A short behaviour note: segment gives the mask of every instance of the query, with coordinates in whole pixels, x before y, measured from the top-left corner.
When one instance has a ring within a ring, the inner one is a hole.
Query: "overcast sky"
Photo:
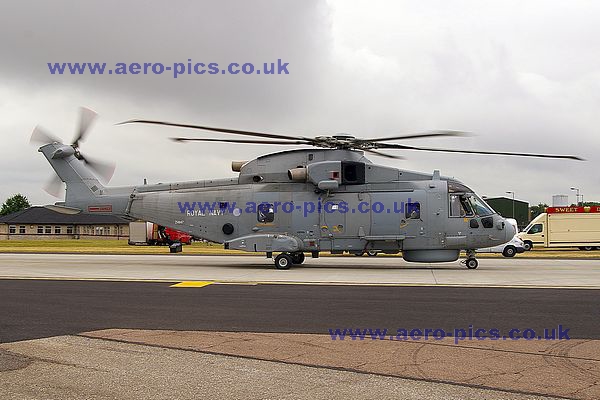
[[[111,184],[120,185],[175,181],[234,176],[229,167],[232,159],[250,159],[281,147],[219,144],[179,144],[168,141],[167,137],[204,134],[199,131],[115,124],[134,117],[308,136],[346,133],[365,138],[440,129],[468,130],[477,137],[414,141],[406,144],[454,148],[582,155],[587,162],[413,152],[396,152],[408,159],[398,162],[371,156],[372,161],[401,168],[431,172],[437,168],[445,175],[457,177],[482,195],[496,196],[512,190],[520,200],[550,203],[552,194],[569,194],[576,201],[570,186],[581,187],[584,199],[600,201],[600,132],[600,1],[366,1],[352,0],[312,1],[239,1],[127,1],[23,1],[0,4],[0,137],[3,141],[0,160],[0,200],[20,191],[36,205],[57,202],[41,189],[53,172],[43,157],[27,140],[38,123],[67,142],[74,136],[79,105],[90,107],[101,114],[81,148],[84,153],[118,163]],[[50,75],[47,62],[157,62],[168,64],[189,60],[196,62],[240,63],[289,62],[289,75],[185,75],[173,80],[172,75]]]

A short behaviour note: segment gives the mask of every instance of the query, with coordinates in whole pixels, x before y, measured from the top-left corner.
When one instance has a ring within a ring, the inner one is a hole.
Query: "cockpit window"
[[[481,216],[485,216],[493,214],[494,212],[488,204],[483,200],[474,194],[469,194],[467,196],[470,203],[476,215]]]
[[[474,214],[472,209],[471,204],[468,200],[466,195],[462,194],[449,194],[450,202],[450,216],[455,217],[462,217],[473,216]]]
[[[471,189],[460,183],[453,181],[448,181],[448,187],[450,206],[450,216],[455,217],[486,216],[494,214],[494,212],[491,207],[475,194]]]

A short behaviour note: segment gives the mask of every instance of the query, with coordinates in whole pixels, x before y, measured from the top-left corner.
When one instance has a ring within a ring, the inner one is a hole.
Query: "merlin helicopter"
[[[405,150],[582,160],[575,156],[433,148],[391,142],[428,138],[464,136],[460,131],[435,131],[370,139],[359,139],[349,135],[319,136],[314,138],[147,120],[130,120],[120,124],[150,124],[199,130],[246,137],[237,138],[175,137],[175,142],[192,142],[305,146],[300,148],[267,154],[252,160],[231,162],[237,177],[119,187],[104,186],[100,180],[109,181],[114,166],[85,157],[79,149],[96,114],[83,107],[77,134],[72,144],[67,144],[36,126],[30,141],[41,144],[40,150],[59,177],[49,186],[55,190],[63,181],[66,185],[65,200],[48,207],[64,213],[112,214],[133,220],[143,220],[188,233],[195,238],[224,244],[224,248],[262,253],[273,259],[276,269],[286,269],[304,262],[306,254],[317,259],[322,251],[334,254],[376,252],[390,254],[401,253],[405,261],[421,263],[451,262],[458,260],[461,249],[467,253],[464,263],[469,270],[477,268],[476,250],[509,242],[515,234],[514,228],[467,185],[453,178],[443,177],[437,169],[431,173],[416,172],[372,163],[365,154],[395,159],[403,158],[379,150]]]

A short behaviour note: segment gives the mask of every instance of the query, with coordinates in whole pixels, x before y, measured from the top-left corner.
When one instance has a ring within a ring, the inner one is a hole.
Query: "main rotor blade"
[[[55,197],[60,197],[60,193],[63,185],[63,183],[60,178],[56,175],[54,175],[46,184],[43,189],[49,194]]]
[[[200,138],[171,137],[171,140],[178,142],[198,141],[203,142],[214,142],[233,143],[256,144],[262,144],[285,145],[309,145],[313,143],[307,141],[300,141],[268,140],[261,140],[239,139],[222,139]]]
[[[80,111],[80,119],[78,129],[75,137],[73,141],[73,146],[78,147],[80,141],[84,140],[85,136],[88,131],[90,126],[96,117],[97,113],[90,109],[81,106]]]
[[[466,132],[461,131],[447,130],[435,130],[422,133],[405,135],[390,137],[371,139],[364,139],[364,141],[369,142],[377,142],[393,140],[397,140],[414,139],[432,137],[460,137],[469,136],[470,134]]]
[[[90,156],[86,156],[80,155],[81,159],[87,164],[89,168],[93,170],[105,183],[109,182],[113,175],[115,170],[116,165],[114,163],[110,163],[97,160],[89,157]]]
[[[387,158],[394,159],[400,159],[404,160],[405,158],[405,157],[388,154],[384,153],[369,149],[365,149],[364,151],[375,155]]]
[[[225,133],[266,138],[288,140],[306,140],[310,141],[311,139],[278,134],[238,130],[223,128],[219,128],[187,124],[183,124],[160,121],[134,119],[119,123],[118,125],[124,124],[137,123],[149,124],[178,127],[211,131]]]
[[[55,137],[47,132],[39,126],[36,126],[32,133],[30,140],[30,143],[46,144],[55,143],[53,142],[61,143],[61,139]]]
[[[467,150],[448,149],[432,148],[410,146],[398,144],[379,143],[376,148],[394,149],[413,150],[437,152],[458,153],[472,154],[495,155],[517,156],[524,157],[546,158],[565,159],[584,161],[584,159],[576,156],[566,155],[556,155],[542,154],[526,153],[504,152],[485,151]]]

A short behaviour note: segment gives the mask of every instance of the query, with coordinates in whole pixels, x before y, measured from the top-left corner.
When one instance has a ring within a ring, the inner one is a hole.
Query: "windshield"
[[[472,207],[476,215],[481,216],[485,216],[493,214],[494,212],[488,204],[484,200],[479,198],[476,194],[472,193],[467,195],[468,200]]]

